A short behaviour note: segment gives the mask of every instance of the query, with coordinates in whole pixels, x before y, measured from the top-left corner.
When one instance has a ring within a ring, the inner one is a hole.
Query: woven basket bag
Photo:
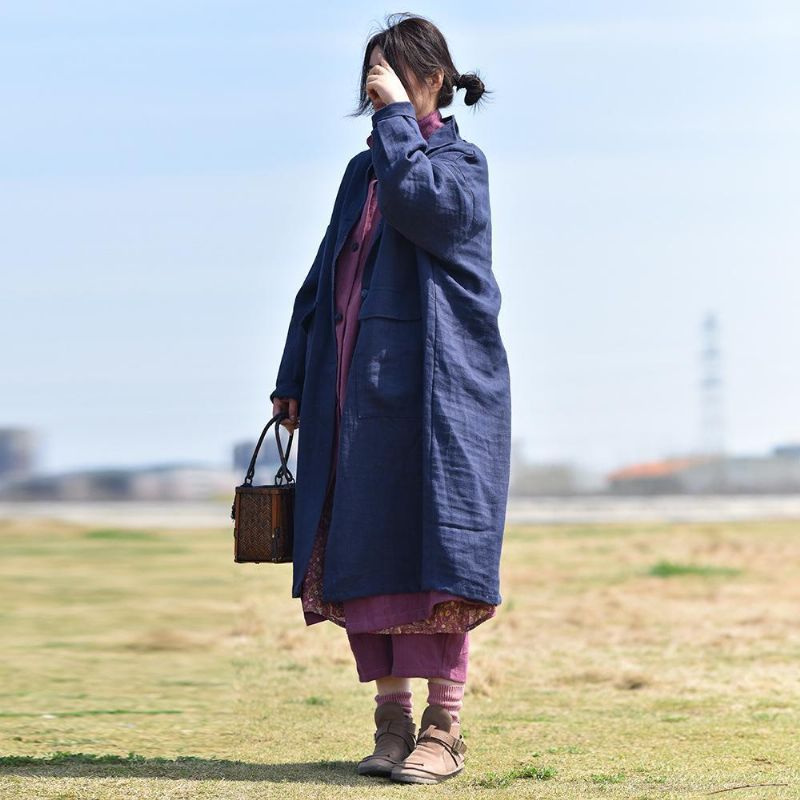
[[[265,426],[256,445],[243,483],[235,488],[235,495],[230,515],[234,522],[234,560],[238,563],[286,563],[292,561],[295,482],[287,463],[294,434],[290,433],[285,454],[280,439],[278,422],[289,415],[280,411]],[[269,427],[275,423],[275,434],[281,465],[276,473],[274,484],[252,486],[257,456]]]

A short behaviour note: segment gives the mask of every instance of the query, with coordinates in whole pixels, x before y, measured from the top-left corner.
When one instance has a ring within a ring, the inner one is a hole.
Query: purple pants
[[[385,676],[430,678],[437,677],[459,682],[466,683],[469,646],[469,631],[463,633],[407,634],[348,633],[348,640],[355,659],[360,682],[368,682]]]

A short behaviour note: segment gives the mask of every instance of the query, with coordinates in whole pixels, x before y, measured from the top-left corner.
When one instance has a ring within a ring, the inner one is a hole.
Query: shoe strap
[[[441,742],[447,746],[452,752],[462,754],[466,752],[467,746],[463,739],[459,736],[458,738],[447,732],[437,728],[433,724],[423,731],[417,739],[417,743],[427,740],[436,740]]]
[[[374,735],[376,743],[381,736],[386,735],[391,735],[396,736],[402,739],[408,747],[413,750],[416,741],[414,733],[416,726],[399,720],[384,720],[377,728]]]

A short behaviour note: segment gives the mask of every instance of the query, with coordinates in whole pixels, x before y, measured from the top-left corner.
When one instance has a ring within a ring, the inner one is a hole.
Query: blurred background
[[[5,514],[32,514],[69,500],[79,514],[98,501],[193,502],[197,518],[223,520],[265,421],[295,294],[316,253],[344,167],[366,144],[371,118],[353,118],[365,41],[392,10],[364,2],[286,5],[251,2],[10,2],[0,8],[0,218],[2,222],[0,500]],[[643,514],[656,494],[673,499],[673,508],[744,510],[738,500],[796,511],[800,489],[800,269],[800,151],[800,11],[796,3],[737,0],[651,4],[614,2],[430,3],[416,10],[443,29],[459,71],[477,71],[493,94],[479,111],[463,106],[463,91],[444,115],[455,114],[462,137],[481,146],[490,163],[494,267],[503,296],[500,322],[510,361],[514,436],[510,515],[624,513],[625,497]],[[271,483],[278,463],[271,432],[255,482]]]
[[[0,7],[0,635],[0,798],[363,799],[367,785],[354,766],[372,745],[374,686],[358,682],[347,638],[336,624],[304,626],[300,601],[290,596],[292,565],[235,564],[230,506],[265,422],[296,293],[316,254],[346,163],[367,145],[371,116],[353,118],[365,42],[390,13],[409,10],[441,27],[459,72],[477,71],[492,92],[480,110],[464,107],[462,91],[451,108],[462,136],[486,152],[490,173],[494,268],[502,294],[500,322],[511,371],[513,458],[497,617],[472,634],[466,701],[467,776],[457,778],[464,797],[686,798],[749,787],[800,787],[800,357],[800,4],[787,0],[426,2],[408,9],[363,2],[264,3],[253,0],[3,0]],[[253,482],[271,484],[279,465],[271,429]],[[416,709],[426,695],[415,683]]]

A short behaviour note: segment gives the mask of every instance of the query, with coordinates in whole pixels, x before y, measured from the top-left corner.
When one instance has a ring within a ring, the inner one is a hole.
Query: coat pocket
[[[356,375],[356,408],[358,418],[391,418],[420,419],[422,415],[423,323],[418,299],[407,293],[381,287],[372,287],[368,292],[359,314],[358,343],[353,362]]]

